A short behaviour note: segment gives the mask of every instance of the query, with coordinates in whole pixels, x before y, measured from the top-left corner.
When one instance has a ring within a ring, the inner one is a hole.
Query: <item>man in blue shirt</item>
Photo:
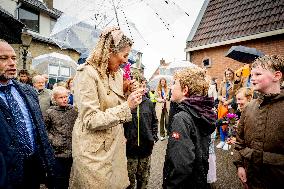
[[[49,144],[42,116],[39,105],[36,91],[30,86],[19,82],[15,80],[17,70],[16,69],[16,55],[14,49],[6,42],[0,39],[0,124],[0,188],[15,189],[29,188],[30,189],[38,189],[45,176],[49,188],[54,188],[53,183],[54,154],[50,144]]]

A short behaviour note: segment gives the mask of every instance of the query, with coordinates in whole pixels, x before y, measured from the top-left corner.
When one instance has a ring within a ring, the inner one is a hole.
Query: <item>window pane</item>
[[[56,23],[56,20],[51,18],[50,23],[50,31],[51,33]]]
[[[34,31],[39,32],[39,13],[35,11],[22,7],[20,7],[19,10],[19,20],[25,24],[26,24],[26,26],[30,29]]]
[[[212,64],[210,64],[210,60],[209,59],[205,59],[204,61],[203,59],[203,65],[204,67],[208,67]]]
[[[54,65],[49,65],[49,74],[52,75],[58,76],[59,71],[59,67]]]
[[[61,67],[60,70],[60,76],[66,77],[70,77],[70,68],[68,67]]]

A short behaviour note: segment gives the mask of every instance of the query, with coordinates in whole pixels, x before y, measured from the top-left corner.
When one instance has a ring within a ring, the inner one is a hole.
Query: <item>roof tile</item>
[[[187,47],[193,47],[205,45],[237,38],[275,30],[284,28],[284,12],[283,14],[284,7],[283,0],[241,0],[243,1],[235,0],[210,0],[202,19],[192,40],[187,42]]]

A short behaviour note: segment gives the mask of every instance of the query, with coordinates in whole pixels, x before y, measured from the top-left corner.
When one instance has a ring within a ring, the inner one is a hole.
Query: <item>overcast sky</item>
[[[176,22],[171,25],[171,33],[166,30],[147,36],[147,42],[150,44],[145,47],[142,50],[143,53],[142,62],[145,66],[145,74],[146,78],[150,78],[153,73],[157,68],[162,58],[167,62],[171,62],[175,60],[185,60],[185,54],[184,50],[187,38],[204,1],[205,0],[175,0],[175,3],[181,6],[189,15],[189,16],[184,15],[184,16],[178,18]],[[64,6],[68,5],[68,0],[54,0],[54,7],[61,10],[65,8]],[[170,37],[173,33],[175,37]],[[137,15],[137,16],[141,18],[141,15]],[[81,0],[82,3],[85,0]]]

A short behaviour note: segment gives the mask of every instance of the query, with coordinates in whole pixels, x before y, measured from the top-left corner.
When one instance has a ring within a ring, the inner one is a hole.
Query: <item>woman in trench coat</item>
[[[73,129],[72,142],[72,148],[73,164],[70,179],[70,189],[94,189],[98,188],[103,189],[121,189],[126,188],[129,184],[127,169],[126,148],[126,143],[122,123],[126,122],[131,120],[131,109],[135,108],[141,102],[142,96],[142,91],[137,90],[129,95],[127,101],[125,101],[123,90],[123,78],[118,66],[127,62],[129,53],[133,42],[121,32],[117,27],[113,28],[109,28],[102,32],[96,47],[85,63],[78,67],[74,81],[74,95],[79,114]]]

